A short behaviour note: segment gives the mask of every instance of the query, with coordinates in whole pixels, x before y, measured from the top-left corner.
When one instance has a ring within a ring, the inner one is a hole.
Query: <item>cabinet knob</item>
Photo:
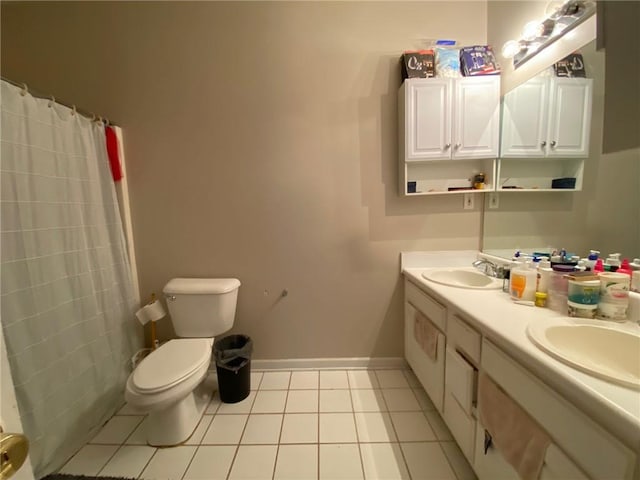
[[[454,148],[457,149],[458,149],[462,146],[461,145],[460,143],[456,143]]]
[[[449,143],[447,143],[444,148],[445,148],[445,150],[450,148],[451,146],[451,144]]]
[[[546,141],[542,141],[541,143],[541,147],[545,147],[546,145]]]
[[[556,141],[553,141],[550,143],[551,147],[555,147],[556,145]]]

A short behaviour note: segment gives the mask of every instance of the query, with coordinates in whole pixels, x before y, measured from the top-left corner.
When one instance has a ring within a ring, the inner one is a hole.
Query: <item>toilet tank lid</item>
[[[167,283],[163,289],[164,294],[219,294],[228,293],[239,288],[241,284],[239,280],[234,278],[220,278],[216,279],[210,278],[173,278]]]

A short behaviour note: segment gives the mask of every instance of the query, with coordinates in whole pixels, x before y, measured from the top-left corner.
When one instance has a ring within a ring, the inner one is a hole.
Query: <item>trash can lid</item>
[[[240,280],[233,278],[173,278],[163,287],[163,292],[167,294],[221,294],[230,292],[240,287]]]
[[[153,352],[140,363],[133,373],[133,384],[138,390],[150,393],[167,389],[173,386],[202,366],[205,362],[209,363],[211,356],[211,338],[199,338],[197,339],[177,339],[171,340]]]

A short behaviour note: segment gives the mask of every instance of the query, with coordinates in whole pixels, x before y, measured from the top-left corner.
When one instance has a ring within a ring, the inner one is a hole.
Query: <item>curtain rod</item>
[[[1,80],[13,85],[22,89],[24,93],[28,93],[35,98],[46,99],[68,108],[74,112],[92,121],[105,123],[105,125],[118,126],[108,119],[97,115],[92,112],[77,108],[76,106],[67,104],[58,100],[52,95],[48,95],[42,94],[29,88],[26,83],[20,83],[0,75]]]

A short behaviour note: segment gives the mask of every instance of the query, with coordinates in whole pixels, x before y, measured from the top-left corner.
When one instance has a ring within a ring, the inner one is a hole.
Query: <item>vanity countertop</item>
[[[516,304],[501,290],[477,290],[453,287],[432,282],[423,278],[422,273],[433,268],[417,267],[403,261],[402,273],[413,283],[426,292],[459,310],[484,336],[502,349],[569,401],[574,404],[635,451],[640,451],[640,391],[610,383],[570,367],[541,351],[527,337],[526,329],[529,323],[543,320],[561,324],[576,324],[576,320],[547,309]],[[633,322],[613,325],[609,322],[585,320],[581,322],[615,327],[640,334],[640,326]],[[468,262],[456,260],[451,267],[470,266]],[[437,267],[445,267],[439,260]]]

